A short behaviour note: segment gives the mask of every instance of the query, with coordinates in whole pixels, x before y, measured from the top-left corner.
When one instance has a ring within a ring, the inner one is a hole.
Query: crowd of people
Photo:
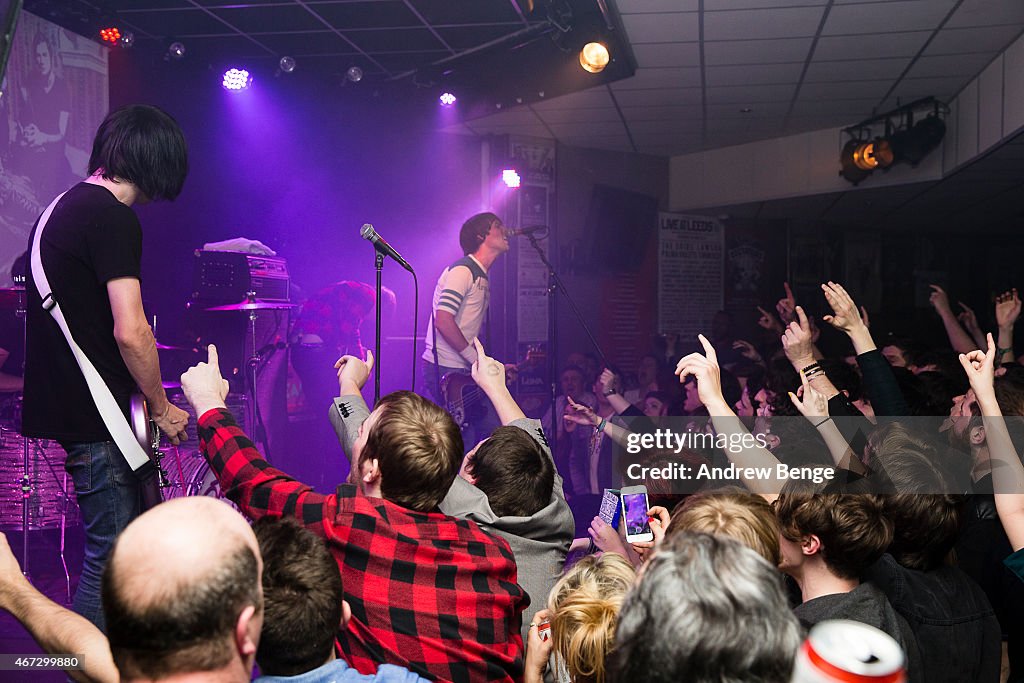
[[[930,298],[950,339],[946,349],[892,339],[879,350],[864,311],[838,282],[820,285],[830,312],[821,322],[844,334],[852,351],[827,359],[817,345],[818,325],[790,291],[756,321],[779,341],[764,345],[733,339],[724,313],[693,352],[677,353],[673,344],[643,359],[631,387],[618,370],[578,353],[560,375],[564,395],[551,407],[559,425],[553,430],[526,416],[506,385],[506,366],[488,355],[478,337],[489,294],[487,270],[508,248],[508,231],[494,213],[473,215],[459,233],[465,257],[445,269],[435,289],[428,348],[422,358],[423,386],[444,404],[442,373],[466,371],[489,406],[485,417],[467,426],[438,404],[409,390],[386,394],[371,409],[361,395],[375,360],[357,344],[335,362],[337,389],[328,414],[349,470],[347,479],[327,495],[270,464],[230,414],[216,348],[181,377],[181,388],[197,419],[167,401],[139,289],[141,231],[132,203],[178,196],[188,168],[184,140],[174,119],[153,107],[131,106],[110,113],[96,136],[89,178],[50,203],[32,237],[25,400],[25,433],[59,440],[66,450],[86,528],[86,560],[73,612],[51,602],[28,582],[0,534],[0,607],[12,613],[47,652],[83,655],[55,658],[79,681],[249,680],[256,670],[265,681],[608,681],[789,683],[804,635],[823,622],[846,620],[868,625],[896,643],[909,682],[1024,681],[1024,470],[1015,443],[1024,409],[1024,373],[1014,356],[1013,329],[1022,308],[1016,289],[995,297],[993,336],[963,304],[958,316],[938,285]],[[154,419],[174,443],[196,428],[205,460],[236,509],[212,498],[183,498],[140,511],[148,471],[128,458],[137,445],[118,420],[136,387],[148,398]],[[711,435],[711,445],[650,449],[636,456],[650,474],[681,464],[731,472],[684,488],[649,474],[649,540],[629,539],[600,508],[624,477],[621,447],[678,417],[677,434]],[[784,473],[809,469],[829,476],[796,479]],[[106,395],[94,387],[88,367],[106,383]],[[122,237],[119,250],[108,244],[111,231]]]
[[[789,681],[801,637],[818,622],[843,618],[872,625],[894,638],[904,654],[908,681],[1020,681],[1020,602],[1024,557],[1024,475],[1006,416],[1020,415],[1024,384],[1012,352],[1012,323],[1021,308],[1015,291],[997,299],[998,338],[949,334],[960,377],[946,377],[945,385],[968,384],[963,395],[947,396],[946,442],[966,446],[961,464],[973,486],[969,491],[951,492],[936,440],[912,419],[911,377],[954,371],[938,353],[876,347],[863,313],[839,284],[826,283],[822,292],[834,312],[823,320],[850,336],[857,372],[839,371],[818,352],[805,310],[794,303],[775,352],[737,342],[739,377],[726,398],[727,374],[711,341],[677,361],[675,372],[687,410],[687,428],[731,434],[765,430],[779,413],[794,412],[807,429],[780,429],[769,445],[679,455],[754,468],[814,454],[847,475],[823,484],[749,477],[684,494],[651,486],[653,542],[631,543],[598,516],[578,523],[570,506],[612,483],[614,472],[593,444],[600,433],[611,444],[667,415],[674,401],[652,363],[636,406],[625,398],[615,369],[597,372],[588,398],[582,367],[563,372],[566,388],[562,440],[588,435],[581,474],[573,441],[564,482],[542,424],[525,416],[505,383],[505,368],[474,339],[473,378],[503,425],[470,449],[447,411],[411,391],[390,393],[371,409],[361,396],[374,360],[346,354],[336,364],[338,388],[329,416],[350,466],[348,481],[326,496],[268,464],[227,410],[216,350],[182,377],[182,388],[197,414],[202,449],[224,490],[245,517],[216,499],[187,498],[160,505],[136,518],[119,536],[101,577],[105,631],[47,600],[23,578],[6,543],[0,543],[0,606],[12,612],[47,651],[85,653],[79,680],[161,680],[188,673],[242,681],[257,667],[262,680],[524,680]],[[600,552],[567,563],[570,548],[588,533]],[[868,426],[858,439],[844,427],[848,418]],[[743,369],[748,362],[766,368],[761,377]],[[778,368],[785,361],[793,370],[786,385]],[[778,411],[783,395],[793,410]]]

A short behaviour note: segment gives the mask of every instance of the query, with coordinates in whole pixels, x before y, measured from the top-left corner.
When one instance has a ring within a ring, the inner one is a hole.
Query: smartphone
[[[626,541],[630,543],[654,541],[654,537],[648,521],[648,512],[649,508],[646,485],[623,487],[620,492],[620,497],[623,511],[622,516],[625,521]]]

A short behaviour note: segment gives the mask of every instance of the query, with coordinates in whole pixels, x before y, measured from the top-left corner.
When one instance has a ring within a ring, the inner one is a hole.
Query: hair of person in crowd
[[[426,399],[410,391],[397,391],[384,396],[374,409],[380,413],[369,429],[365,445],[359,455],[359,464],[371,460],[377,460],[381,475],[381,493],[388,500],[406,508],[423,512],[435,510],[443,499],[459,470],[463,455],[463,440],[458,427],[447,411]]]
[[[90,176],[100,171],[104,179],[125,181],[134,184],[146,198],[152,200],[173,200],[180,194],[188,171],[188,154],[184,136],[177,122],[163,110],[149,105],[126,105],[109,113],[98,128],[93,144],[88,168]]]
[[[483,212],[474,215],[465,221],[460,230],[459,237],[459,243],[465,255],[472,254],[477,251],[486,238],[494,221],[502,222],[500,218],[492,212]]]
[[[883,513],[883,507],[878,497],[872,495],[833,491],[795,480],[788,480],[773,505],[783,538],[795,544],[802,544],[807,537],[814,536],[819,540],[821,557],[829,571],[836,576],[845,579],[859,579],[862,573],[882,556],[893,540],[893,524]]]
[[[491,510],[499,517],[513,516],[528,517],[538,512],[550,503],[554,485],[555,469],[551,458],[547,456],[541,446],[529,433],[515,426],[502,426],[495,429],[492,433],[471,455],[467,455],[466,471],[473,479],[474,485],[486,494]]]
[[[570,680],[576,683],[603,683],[607,678],[606,661],[613,647],[618,613],[625,596],[635,581],[636,573],[632,565],[618,553],[605,553],[599,556],[587,556],[571,567],[552,589],[548,599],[548,607],[552,612],[551,627],[554,649]]]
[[[645,570],[620,610],[615,649],[609,664],[611,682],[678,683],[720,683],[724,682],[765,683],[788,683],[801,637],[800,627],[788,604],[780,573],[761,556],[738,541],[723,536],[686,532],[665,539],[645,566]]]
[[[176,499],[159,505],[132,521],[115,542],[102,577],[102,598],[111,653],[122,679],[163,679],[177,674],[216,671],[230,666],[239,658],[239,633],[242,628],[258,643],[263,604],[260,578],[261,562],[255,537],[242,516],[222,501],[200,496]],[[234,665],[251,669],[252,661]]]
[[[756,552],[775,567],[780,563],[779,524],[771,505],[762,497],[739,487],[725,487],[692,495],[673,510],[670,525],[666,532],[666,538],[685,532],[701,532],[720,535],[735,539]]]
[[[264,596],[264,624],[256,657],[262,675],[293,676],[310,671],[333,659],[334,642],[345,615],[342,580],[337,563],[322,539],[290,518],[262,517],[252,527],[257,539],[264,562],[262,581]]]

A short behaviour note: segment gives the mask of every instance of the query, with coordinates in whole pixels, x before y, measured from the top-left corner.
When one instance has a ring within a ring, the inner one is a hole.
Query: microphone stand
[[[549,334],[551,335],[549,352],[550,398],[552,421],[550,433],[554,438],[557,434],[556,426],[561,417],[555,414],[556,382],[556,361],[555,357],[556,345],[557,318],[555,314],[555,292],[560,291],[568,304],[579,325],[583,329],[600,358],[603,365],[607,367],[607,359],[600,345],[585,321],[582,315],[557,272],[532,232],[525,235],[548,271],[549,283],[548,289],[549,301]]]
[[[376,291],[375,300],[375,342],[373,371],[374,375],[374,407],[379,402],[380,394],[381,345],[381,323],[382,269],[385,257],[383,252],[375,248]]]

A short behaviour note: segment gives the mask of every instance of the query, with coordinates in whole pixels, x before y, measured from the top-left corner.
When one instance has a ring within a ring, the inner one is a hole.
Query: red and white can
[[[845,620],[824,621],[814,626],[798,652],[795,662],[792,683],[906,683],[905,655],[898,643],[889,635],[871,626],[858,622]]]

